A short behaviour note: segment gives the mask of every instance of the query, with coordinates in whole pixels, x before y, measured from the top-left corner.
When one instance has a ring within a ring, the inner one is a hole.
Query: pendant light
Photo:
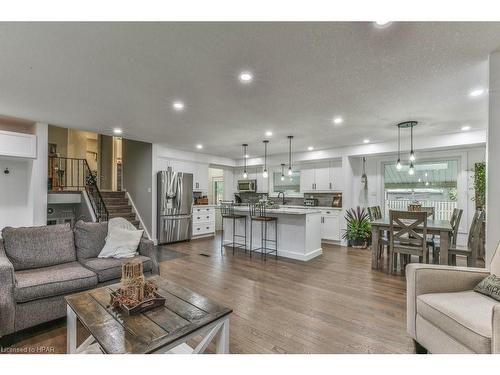
[[[398,159],[396,164],[396,168],[401,171],[402,165],[401,167],[400,153],[400,130],[410,128],[410,154],[409,158],[410,164],[408,172],[410,176],[415,174],[414,160],[416,160],[415,153],[413,147],[413,128],[419,123],[416,121],[405,121],[397,124],[398,130]]]
[[[246,179],[248,178],[247,169],[247,159],[246,161],[247,155],[247,150],[248,144],[243,144],[243,151],[244,163],[244,167],[243,178]]]
[[[285,165],[283,162],[281,165],[281,173],[282,171],[280,180],[283,181],[285,180],[284,169]]]
[[[401,129],[399,125],[398,126],[398,157],[396,165],[396,168],[398,171],[402,169],[402,165],[400,159],[400,131]]]
[[[289,161],[288,176],[292,176],[293,171],[292,170],[292,164],[291,160],[292,150],[292,142],[293,136],[288,136],[289,142]]]
[[[267,146],[269,142],[269,140],[265,140],[263,141],[265,149],[264,161],[264,165],[263,176],[264,178],[268,178],[267,163]]]
[[[413,125],[414,127],[413,123],[410,128],[410,135],[411,145],[410,158],[409,158],[411,162],[415,161],[415,154],[413,148]]]

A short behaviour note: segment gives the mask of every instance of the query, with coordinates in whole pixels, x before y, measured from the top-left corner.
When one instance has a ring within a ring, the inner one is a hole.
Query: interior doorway
[[[224,200],[224,173],[223,169],[213,168],[209,168],[209,187],[208,196],[209,204],[218,205],[220,201]],[[220,210],[215,210],[215,224],[216,230],[222,230],[222,219],[221,215]]]

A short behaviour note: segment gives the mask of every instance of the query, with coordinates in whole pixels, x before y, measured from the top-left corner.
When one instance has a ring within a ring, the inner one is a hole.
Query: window
[[[415,163],[415,175],[409,175],[408,171],[409,167],[406,164],[401,170],[397,170],[395,164],[385,164],[384,169],[384,184],[385,212],[387,216],[390,209],[399,210],[406,210],[409,203],[419,203],[423,206],[435,208],[436,219],[447,220],[450,218],[454,208],[457,208],[457,190],[458,160],[439,160],[435,161],[424,161]]]
[[[273,193],[283,192],[287,195],[292,195],[300,193],[300,171],[293,171],[292,176],[288,176],[286,170],[284,178],[283,182],[281,179],[282,176],[281,171],[273,172],[273,180],[272,178],[273,186]]]

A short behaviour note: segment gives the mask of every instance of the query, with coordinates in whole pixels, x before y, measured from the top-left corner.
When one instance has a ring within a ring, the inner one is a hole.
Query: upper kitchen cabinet
[[[197,163],[196,162],[194,166],[193,177],[193,191],[197,191],[208,192],[208,187],[209,181],[208,172],[209,168],[208,164]]]
[[[193,174],[193,191],[208,192],[208,186],[209,182],[208,173],[209,165],[207,164],[187,161],[174,160],[168,159],[163,159],[161,163],[159,163],[159,170],[165,170],[170,166],[174,172],[180,172],[189,173]]]
[[[25,158],[36,158],[37,142],[36,136],[32,134],[29,134],[0,130],[0,156],[18,157]]]
[[[305,165],[301,168],[301,192],[324,192],[341,191],[343,188],[343,176],[341,164],[340,162],[332,161],[330,162],[322,162]]]

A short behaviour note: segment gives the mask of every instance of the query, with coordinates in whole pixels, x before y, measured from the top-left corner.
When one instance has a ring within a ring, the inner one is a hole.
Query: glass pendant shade
[[[416,157],[415,159],[415,154],[413,150],[410,152],[410,158],[409,156],[410,161],[413,161],[411,162],[415,161]]]
[[[396,164],[396,168],[397,170],[401,170],[402,169],[402,165],[400,159],[398,159]]]
[[[410,174],[408,175],[414,175],[415,173],[415,171],[413,163],[411,163],[409,169],[408,173]]]
[[[292,176],[292,172],[293,173],[291,168],[289,168],[287,174],[288,172],[288,176]]]
[[[281,164],[281,173],[282,171],[280,180],[283,181],[285,180],[284,170],[285,164]]]
[[[269,142],[268,140],[265,140],[263,141],[265,149],[264,159],[264,163],[263,178],[268,178],[267,163],[267,146]]]
[[[246,158],[248,157],[247,150],[248,144],[244,144],[242,145],[243,147],[244,165],[244,167],[243,178],[246,179],[248,178],[247,169],[246,171],[247,163]]]

